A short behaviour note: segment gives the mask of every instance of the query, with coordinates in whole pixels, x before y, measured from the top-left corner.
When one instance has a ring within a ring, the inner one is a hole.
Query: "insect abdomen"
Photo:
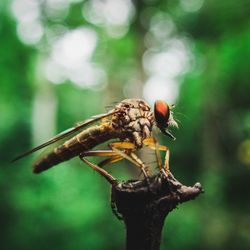
[[[34,167],[33,172],[35,173],[39,173],[48,169],[55,165],[72,158],[87,150],[89,150],[98,145],[110,139],[117,138],[117,134],[114,131],[111,126],[107,125],[101,125],[99,126],[92,127],[83,131],[74,137],[70,139],[61,145],[57,147],[52,151],[34,163]]]

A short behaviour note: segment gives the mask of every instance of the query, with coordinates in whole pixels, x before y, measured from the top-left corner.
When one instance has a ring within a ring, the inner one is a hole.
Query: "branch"
[[[158,175],[151,177],[147,180],[128,181],[120,183],[116,183],[112,184],[111,203],[113,211],[117,216],[120,219],[124,220],[127,235],[126,250],[156,250],[160,249],[161,234],[166,216],[179,204],[189,200],[193,199],[203,192],[203,190],[200,183],[196,183],[193,187],[189,187],[182,184],[177,180],[174,177],[171,173],[167,176],[160,172]]]

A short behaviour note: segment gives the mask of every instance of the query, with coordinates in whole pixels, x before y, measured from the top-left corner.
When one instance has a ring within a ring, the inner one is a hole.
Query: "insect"
[[[108,164],[117,162],[125,158],[141,169],[146,178],[149,175],[148,170],[142,160],[136,155],[135,151],[141,148],[145,145],[153,149],[161,150],[169,152],[168,148],[162,145],[156,144],[156,140],[152,135],[153,126],[156,125],[164,134],[169,136],[173,139],[175,139],[168,129],[169,125],[177,127],[177,124],[173,117],[173,113],[170,106],[165,102],[161,100],[156,101],[154,105],[154,112],[151,111],[150,107],[144,100],[138,99],[125,99],[118,104],[108,113],[96,116],[65,131],[59,134],[50,140],[39,146],[13,159],[15,161],[47,146],[64,139],[66,141],[58,146],[55,146],[53,150],[47,154],[39,158],[33,165],[33,172],[38,173],[42,172],[62,162],[77,156],[91,167],[100,172],[106,177],[109,175],[102,167]],[[93,164],[86,159],[87,156],[103,156],[108,157],[97,165]],[[94,147],[112,139],[118,139],[116,141],[109,143],[109,150],[92,150]]]

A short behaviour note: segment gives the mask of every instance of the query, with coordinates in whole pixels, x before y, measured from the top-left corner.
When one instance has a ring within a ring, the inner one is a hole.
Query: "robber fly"
[[[38,173],[42,172],[64,161],[66,161],[76,156],[80,156],[81,159],[90,166],[100,172],[102,167],[107,164],[116,162],[122,159],[126,158],[141,169],[145,176],[149,176],[145,164],[136,156],[135,151],[139,149],[144,145],[154,149],[156,148],[156,144],[152,134],[153,125],[156,125],[164,134],[169,136],[173,139],[175,139],[168,129],[169,125],[177,127],[177,124],[173,117],[172,107],[165,102],[161,100],[156,101],[154,107],[154,112],[151,111],[150,107],[144,100],[138,99],[125,99],[118,104],[109,112],[92,118],[59,134],[45,143],[15,158],[13,162],[34,152],[63,139],[66,140],[47,154],[39,158],[33,165],[33,172]],[[98,170],[96,166],[85,159],[86,156],[106,156],[108,158],[98,164]],[[111,139],[116,139],[118,140],[109,144],[110,150],[91,150],[96,146]],[[157,150],[163,150],[168,151],[167,147],[157,144]],[[93,124],[99,122],[99,124]]]

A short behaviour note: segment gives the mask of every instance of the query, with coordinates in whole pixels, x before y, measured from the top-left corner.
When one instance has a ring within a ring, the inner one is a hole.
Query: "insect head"
[[[178,127],[178,125],[176,121],[175,121],[173,117],[173,113],[171,110],[174,106],[175,105],[169,106],[165,101],[161,100],[157,100],[154,105],[154,114],[157,127],[161,130],[162,133],[170,137],[175,140],[175,138],[171,133],[168,128],[169,126]]]

